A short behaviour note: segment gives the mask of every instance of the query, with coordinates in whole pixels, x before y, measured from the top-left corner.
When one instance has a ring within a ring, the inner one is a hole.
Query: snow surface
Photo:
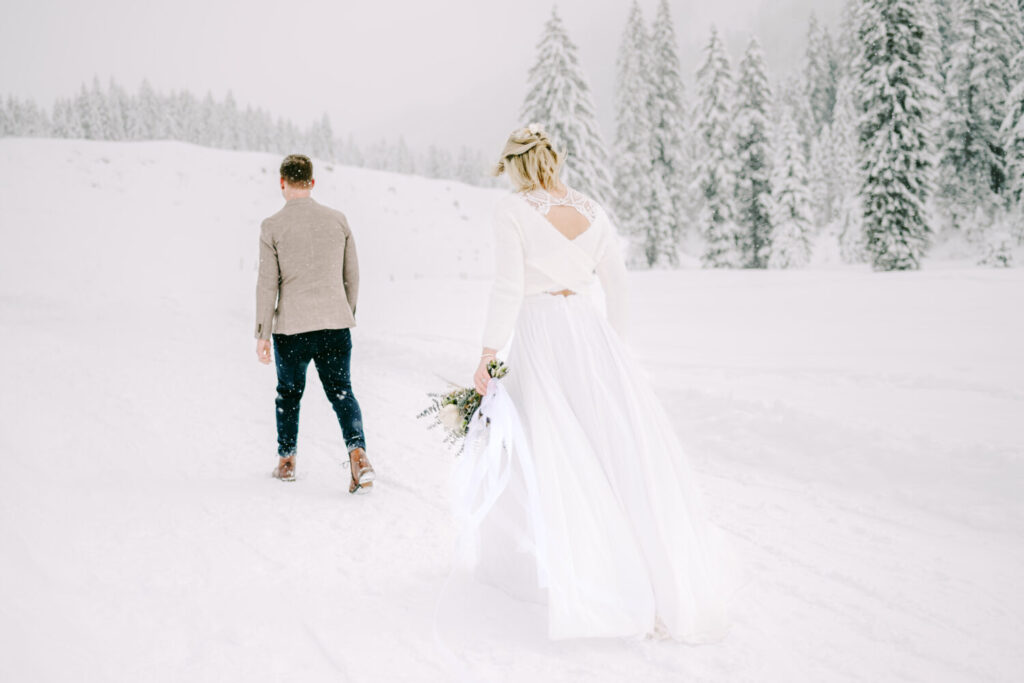
[[[258,221],[279,208],[274,156],[209,150],[177,143],[109,143],[0,139],[0,220],[6,257],[0,271],[0,353],[3,359],[0,500],[0,681],[457,681],[431,637],[435,599],[446,577],[452,535],[444,493],[451,457],[415,414],[445,377],[468,384],[475,360],[491,261],[489,217],[496,190],[319,164],[316,197],[349,214],[365,275],[355,339],[354,378],[379,479],[372,496],[349,496],[340,432],[312,371],[303,408],[297,483],[274,482],[274,370],[256,363],[252,335]],[[1024,272],[927,263],[922,273],[875,274],[863,268],[777,272],[668,271],[633,273],[634,344],[687,445],[716,521],[730,532],[754,575],[726,642],[701,648],[663,642],[545,641],[543,611],[479,587],[447,604],[464,622],[442,632],[470,679],[492,681],[1009,681],[1023,679],[1024,545]]]

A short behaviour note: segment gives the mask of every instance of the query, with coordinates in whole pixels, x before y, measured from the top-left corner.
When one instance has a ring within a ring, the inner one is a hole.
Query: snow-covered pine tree
[[[528,75],[527,93],[521,113],[524,123],[539,122],[565,156],[563,175],[565,182],[607,206],[613,197],[607,164],[607,156],[592,105],[588,86],[578,62],[576,45],[571,41],[555,7],[537,46],[537,58]]]
[[[928,34],[927,19],[921,9],[922,0],[866,0],[859,15],[858,38],[862,46],[857,67],[858,85],[857,97],[861,111],[859,135],[864,183],[861,193],[864,210],[864,231],[875,270],[901,270],[918,268],[929,241],[930,233],[925,204],[931,186],[932,152],[929,145],[935,94],[932,86],[936,65],[928,44],[934,37]]]
[[[34,100],[26,100],[22,102],[9,98],[9,104],[12,114],[12,119],[14,123],[14,135],[25,137],[44,137],[52,134],[51,122],[45,110],[38,106]]]
[[[773,227],[768,264],[770,268],[798,268],[809,264],[811,253],[811,208],[808,193],[808,180],[802,140],[794,118],[783,108],[777,127],[776,137],[778,148],[772,175],[772,221]]]
[[[685,212],[684,223],[686,228],[679,236],[680,244],[688,246],[692,249],[703,240],[701,214],[704,202],[701,178],[700,150],[703,144],[699,127],[700,111],[695,88],[693,98],[687,98],[683,100],[684,114],[684,127],[682,133],[682,155],[685,165],[685,179],[686,183],[684,195]]]
[[[21,131],[20,110],[18,102],[12,95],[8,94],[3,107],[3,116],[7,121],[5,134],[13,137],[17,137],[21,135]]]
[[[856,98],[856,85],[851,79],[840,82],[831,133],[836,177],[839,194],[856,194],[860,187],[860,175],[858,132],[858,104]]]
[[[652,29],[651,52],[652,96],[651,101],[651,125],[653,156],[653,171],[652,182],[655,189],[650,213],[652,226],[657,226],[657,250],[672,266],[678,262],[677,247],[683,235],[688,208],[687,192],[691,179],[690,165],[685,153],[686,145],[684,140],[688,127],[687,114],[684,102],[684,89],[677,49],[677,41],[668,0],[660,1]]]
[[[237,112],[235,134],[240,149],[268,151],[268,146],[265,142],[264,136],[269,137],[273,131],[273,123],[269,113],[263,110],[255,111],[247,104],[244,109],[239,107]]]
[[[762,51],[755,37],[750,42],[739,67],[735,98],[735,112],[732,123],[734,153],[736,157],[736,177],[734,189],[735,220],[739,231],[737,237],[742,256],[742,265],[749,268],[766,268],[768,259],[772,232],[771,207],[771,179],[772,151],[769,139],[769,109],[772,98]]]
[[[82,110],[85,131],[87,139],[102,140],[108,139],[108,130],[105,97],[100,85],[98,77],[94,77],[91,88],[86,91],[83,84],[84,106]]]
[[[135,107],[137,120],[135,124],[138,129],[139,139],[161,139],[165,136],[161,124],[160,103],[156,94],[148,81],[144,79],[141,84],[135,99],[136,103]]]
[[[213,97],[212,92],[208,90],[202,101],[198,103],[197,118],[196,143],[208,147],[219,147],[219,132],[221,125],[218,106]]]
[[[161,129],[165,139],[184,140],[185,131],[183,118],[184,112],[178,100],[177,94],[173,91],[161,96],[158,109]]]
[[[383,170],[383,160],[385,148],[383,139],[369,143],[365,148],[361,148],[364,153],[364,167],[379,170]]]
[[[785,108],[793,118],[798,131],[804,143],[804,156],[810,155],[810,142],[813,138],[813,132],[815,128],[814,117],[806,91],[802,75],[791,75],[781,79],[778,86],[779,96],[776,101],[774,109]]]
[[[71,104],[75,111],[75,116],[81,128],[81,137],[86,139],[90,138],[89,123],[89,99],[88,92],[83,84],[80,88],[78,93],[71,98]]]
[[[454,175],[453,161],[452,156],[448,149],[439,147],[433,144],[428,147],[425,153],[420,167],[424,176],[432,178],[452,178]]]
[[[203,136],[202,131],[204,123],[202,102],[190,92],[182,90],[176,96],[176,108],[178,112],[181,137],[179,139],[195,144],[202,144]]]
[[[1007,99],[1005,116],[1000,131],[1006,155],[1007,193],[1010,204],[1024,204],[1024,48],[1015,55],[1011,70],[1011,79],[1014,85]]]
[[[486,164],[477,151],[465,146],[461,147],[456,161],[455,178],[468,184],[481,185],[485,177],[485,168]]]
[[[830,124],[834,118],[834,110],[837,93],[838,83],[841,73],[841,68],[839,64],[839,55],[837,46],[826,26],[823,30],[823,46],[822,50],[823,60],[821,77],[824,83],[821,87],[823,93],[821,97],[823,120]]]
[[[711,36],[706,50],[706,58],[697,75],[698,95],[697,128],[700,140],[698,180],[701,192],[700,225],[705,243],[705,251],[702,257],[703,267],[742,267],[743,258],[738,241],[739,232],[735,223],[732,203],[735,181],[734,155],[730,148],[733,82],[729,59],[716,29],[712,27]]]
[[[279,149],[277,153],[282,154],[286,153],[285,149],[295,151],[295,150],[304,151],[308,149],[308,141],[299,127],[293,121],[282,119],[282,124],[286,132],[282,139],[287,140],[288,144],[287,148]]]
[[[944,83],[944,68],[942,22],[939,17],[939,12],[946,10],[943,0],[919,0],[919,6],[926,34],[924,58],[935,66],[930,72],[930,81],[936,88],[936,95],[935,108],[936,116],[941,107],[941,95]],[[948,0],[948,7],[955,8],[958,0]]]
[[[125,120],[128,107],[128,96],[124,89],[111,78],[108,83],[105,99],[107,118],[107,139],[114,140],[126,140],[126,131]]]
[[[53,137],[62,138],[71,138],[76,137],[71,130],[71,124],[67,102],[64,98],[56,98],[53,104],[51,116],[51,129],[50,133]]]
[[[40,106],[34,101],[31,102],[32,110],[32,119],[34,122],[34,130],[33,135],[41,137],[49,137],[53,135],[52,126],[52,122],[48,113],[44,107]]]
[[[812,13],[809,22],[806,53],[804,61],[804,86],[809,105],[811,116],[809,135],[811,139],[817,136],[822,127],[831,123],[834,109],[839,68],[837,52],[828,30],[818,22],[816,15]]]
[[[5,109],[8,122],[8,134],[13,137],[19,137],[24,135],[24,127],[20,103],[16,98],[9,94],[6,98],[6,104]]]
[[[839,225],[839,241],[841,258],[847,263],[864,263],[867,257],[866,244],[863,232],[863,212],[858,192],[862,186],[859,158],[859,140],[857,124],[857,109],[855,99],[855,85],[851,76],[841,80],[837,92],[837,98],[833,123],[831,130],[834,168],[833,172],[836,179],[834,213]]]
[[[939,49],[939,69],[941,81],[944,85],[946,70],[952,55],[952,45],[954,41],[954,20],[956,13],[957,0],[932,0],[935,11],[935,21],[938,34],[937,38]]]
[[[816,13],[812,11],[808,20],[805,51],[803,59],[803,87],[809,103],[815,128],[812,134],[825,118],[825,99],[824,84],[820,77],[822,72],[824,31],[818,21]]]
[[[650,66],[647,52],[649,40],[639,3],[634,0],[622,37],[617,60],[616,95],[616,130],[612,165],[615,181],[614,205],[621,231],[627,235],[643,256],[643,260],[649,267],[658,261],[661,246],[652,238],[656,228],[652,223],[650,213],[653,163]]]
[[[1000,195],[1005,191],[1007,174],[1004,138],[999,132],[1006,115],[1006,104],[1011,88],[1011,62],[1020,48],[1020,12],[1013,0],[963,0],[959,3],[954,24],[955,37],[946,76],[946,99],[942,125],[942,141],[940,171],[941,196],[951,212],[954,227],[963,227],[965,217],[975,217],[980,211],[990,222],[1002,202]]]
[[[673,206],[670,188],[666,186],[664,176],[653,171],[650,177],[649,215],[651,220],[646,234],[645,253],[649,265],[653,266],[660,263],[673,267],[678,266],[678,254],[676,241],[673,235],[669,211]]]
[[[404,137],[400,135],[397,143],[391,150],[391,154],[388,169],[403,174],[411,174],[416,173],[415,160],[411,151],[408,146]]]
[[[293,153],[299,149],[298,133],[297,129],[290,121],[286,121],[281,117],[276,117],[274,125],[274,131],[269,138],[263,143],[269,148],[265,151],[271,151],[277,154],[284,154]],[[258,109],[255,118],[258,122]]]
[[[253,109],[250,105],[246,105],[244,111],[240,109],[239,116],[242,123],[241,129],[242,135],[240,142],[242,149],[253,149],[261,151],[278,151],[282,144],[276,141],[275,135],[277,127],[270,112],[262,109]]]
[[[319,158],[330,161],[335,160],[334,137],[333,131],[328,114],[325,112],[318,121],[314,122],[311,126],[308,135],[311,153]]]
[[[50,115],[51,129],[50,133],[53,137],[60,138],[67,138],[71,137],[67,132],[66,116],[63,98],[58,97],[54,101]],[[0,111],[0,133],[2,133],[2,111]]]
[[[8,106],[12,123],[12,135],[16,137],[26,137],[28,128],[26,118],[26,111],[19,99],[9,96],[8,99]]]
[[[864,229],[862,204],[858,196],[850,194],[844,194],[840,199],[837,222],[838,228],[838,239],[840,258],[844,263],[853,264],[860,264],[869,262],[870,256],[867,246],[867,240]]]
[[[274,121],[270,112],[261,108],[253,110],[250,105],[246,105],[244,117],[247,122],[247,127],[251,142],[249,146],[260,151],[277,152],[282,148],[282,144],[274,137],[275,127]]]
[[[238,128],[240,149],[252,149],[262,151],[277,151],[272,143],[276,129],[273,119],[267,110],[254,110],[250,105],[246,105],[244,110],[239,110],[239,120],[241,124]]]
[[[859,49],[859,45],[856,34],[856,28],[858,24],[857,16],[862,6],[863,0],[845,0],[840,17],[839,33],[836,42],[836,54],[838,66],[837,101],[839,96],[839,89],[843,80],[853,77],[854,65]]]
[[[812,209],[812,223],[815,228],[822,228],[830,223],[834,217],[839,180],[836,171],[836,152],[832,125],[826,123],[812,140],[807,165],[809,184],[809,193]]]
[[[270,139],[273,141],[273,149],[265,151],[273,151],[279,154],[286,154],[294,152],[282,150],[295,150],[296,148],[294,135],[292,130],[281,117],[278,117],[274,123],[273,132]],[[253,117],[255,120],[255,112],[253,112]]]
[[[128,140],[143,140],[148,139],[146,123],[143,118],[143,112],[141,108],[141,103],[139,95],[127,95],[125,103],[124,118],[124,126],[125,138]]]
[[[365,157],[361,148],[356,142],[354,136],[350,133],[346,138],[340,139],[336,142],[337,148],[337,156],[339,163],[350,166],[357,166],[362,167],[366,166]]]
[[[79,139],[84,137],[84,129],[81,121],[79,117],[79,111],[75,104],[74,98],[70,97],[63,100],[64,120],[66,137],[70,138]]]
[[[161,96],[161,105],[159,109],[161,117],[161,126],[167,139],[178,140],[185,140],[186,129],[183,118],[186,112],[182,106],[177,93],[173,91]]]
[[[237,104],[230,89],[226,94],[223,101],[217,103],[217,117],[223,126],[216,133],[216,145],[221,148],[232,150],[241,149],[241,139],[244,133],[239,130],[241,123]]]
[[[0,137],[12,136],[14,134],[13,121],[7,103],[4,99],[0,98]]]
[[[25,107],[19,99],[9,95],[6,99],[6,109],[9,120],[10,131],[10,135],[14,137],[23,137],[27,136],[29,127],[27,119],[27,112]]]

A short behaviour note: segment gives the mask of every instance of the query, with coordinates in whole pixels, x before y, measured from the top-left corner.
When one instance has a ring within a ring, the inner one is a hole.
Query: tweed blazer
[[[309,197],[288,200],[282,209],[262,222],[260,232],[260,253],[257,291],[255,336],[260,339],[270,339],[272,333],[291,334],[323,329],[354,328],[359,284],[358,262],[353,237],[346,218],[341,212],[322,205]]]

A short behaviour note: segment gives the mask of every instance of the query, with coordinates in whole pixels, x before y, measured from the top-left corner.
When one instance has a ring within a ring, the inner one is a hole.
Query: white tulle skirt
[[[474,563],[478,578],[519,598],[547,604],[549,636],[555,639],[581,637],[641,637],[658,634],[693,644],[720,641],[730,628],[730,603],[746,577],[734,549],[721,529],[709,522],[702,494],[671,424],[641,368],[588,296],[527,296],[519,317],[508,363],[510,374],[501,382],[515,406],[534,472],[523,472],[522,461],[513,457],[500,493],[478,525],[479,537]],[[531,504],[542,520],[542,534],[530,520]]]

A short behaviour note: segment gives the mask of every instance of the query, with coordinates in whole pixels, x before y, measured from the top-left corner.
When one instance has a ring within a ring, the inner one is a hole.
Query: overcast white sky
[[[133,91],[145,76],[159,90],[186,88],[201,96],[209,89],[218,99],[230,88],[240,104],[252,103],[305,125],[326,110],[338,134],[353,133],[363,141],[403,134],[416,147],[433,143],[468,144],[486,150],[500,148],[509,129],[517,125],[527,69],[534,59],[534,48],[551,9],[551,0],[492,2],[484,0],[293,0],[232,2],[191,0],[157,3],[134,0],[26,0],[5,3],[0,20],[0,91],[50,104],[55,96],[70,94],[95,74],[105,82],[111,75]],[[796,66],[803,51],[808,17],[812,10],[830,27],[837,27],[841,0],[671,0],[685,76],[690,85],[712,22],[724,33],[735,62],[752,33],[760,38],[773,73]],[[613,121],[614,67],[619,38],[632,0],[559,0],[558,6],[573,40],[578,44],[607,142]],[[648,20],[652,19],[658,0],[640,0]]]

